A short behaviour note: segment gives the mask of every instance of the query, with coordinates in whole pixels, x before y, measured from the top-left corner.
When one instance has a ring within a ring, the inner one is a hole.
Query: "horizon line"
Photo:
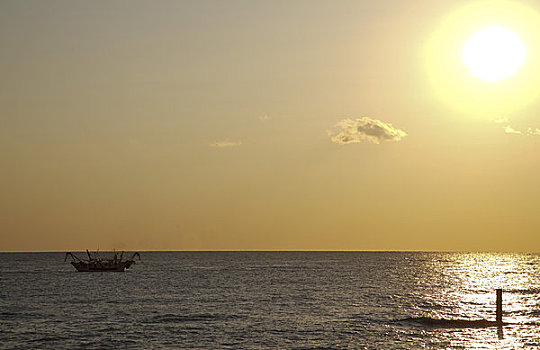
[[[371,249],[364,250],[330,249],[243,249],[203,250],[160,250],[132,249],[120,249],[92,250],[88,249],[89,251],[94,252],[98,251],[103,252],[119,252],[121,251],[132,252],[136,251],[141,252],[202,252],[200,253],[209,252],[292,252],[348,252],[371,253],[495,253],[505,253],[510,254],[514,253],[529,254],[539,254],[540,251],[517,251],[477,250],[398,250],[391,249],[381,250]],[[86,252],[86,248],[85,250],[12,250],[0,251],[0,254],[8,253],[47,253]]]

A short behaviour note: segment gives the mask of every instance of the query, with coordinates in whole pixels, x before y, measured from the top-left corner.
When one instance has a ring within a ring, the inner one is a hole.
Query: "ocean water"
[[[123,273],[79,273],[68,263],[63,263],[64,253],[0,253],[0,349],[100,349],[111,348],[134,349],[395,349],[495,349],[540,348],[540,254],[423,253],[394,252],[141,252],[142,261]],[[503,288],[504,327],[472,327],[454,320],[495,319],[495,288]]]

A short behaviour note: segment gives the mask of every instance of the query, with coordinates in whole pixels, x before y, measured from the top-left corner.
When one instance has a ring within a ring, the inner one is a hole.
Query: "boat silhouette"
[[[104,258],[99,255],[99,252],[95,252],[93,255],[87,250],[88,259],[82,259],[70,252],[67,252],[65,256],[64,262],[66,262],[69,256],[72,259],[71,264],[80,272],[122,272],[131,267],[135,262],[136,257],[140,258],[140,254],[137,252],[133,253],[129,259],[123,260],[124,251],[119,254],[115,251],[113,256],[109,258]]]

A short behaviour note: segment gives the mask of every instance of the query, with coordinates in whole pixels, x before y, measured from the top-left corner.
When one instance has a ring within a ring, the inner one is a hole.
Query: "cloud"
[[[540,136],[540,129],[538,128],[534,128],[534,129],[529,127],[527,130],[527,135],[536,136]]]
[[[513,134],[520,135],[523,133],[520,131],[516,130],[509,125],[505,126],[503,128],[505,132],[505,133],[509,134]]]
[[[505,125],[507,126],[503,126],[505,133],[510,134],[519,135],[536,136],[540,136],[540,129],[538,128],[534,128],[528,127],[526,131],[524,132],[515,129],[511,126],[509,125]]]
[[[540,136],[540,128],[536,128],[528,127],[526,131],[523,131],[516,129],[509,124],[509,122],[508,118],[500,118],[498,119],[493,119],[492,121],[497,124],[503,124],[502,128],[506,134],[518,135],[535,136]]]
[[[525,132],[517,129],[516,129],[509,124],[509,120],[506,118],[500,118],[498,119],[493,119],[493,122],[499,124],[503,124],[502,128],[506,134],[517,135],[536,136],[540,136],[540,128],[536,128],[528,127]]]
[[[342,144],[348,144],[366,141],[378,144],[384,141],[392,141],[396,142],[408,135],[405,131],[395,128],[390,123],[386,123],[382,121],[365,117],[354,119],[346,119],[342,120],[335,125],[333,129],[328,131],[328,133],[333,143]]]
[[[228,140],[218,141],[208,144],[211,145],[209,146],[221,148],[228,147],[233,147],[242,145],[242,141],[240,140],[235,141],[231,141],[227,139]]]
[[[507,123],[509,122],[508,118],[504,117],[501,118],[495,119],[493,119],[494,124],[495,123],[500,124]]]

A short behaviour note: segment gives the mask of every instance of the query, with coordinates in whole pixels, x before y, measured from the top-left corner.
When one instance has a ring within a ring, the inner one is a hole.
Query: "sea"
[[[141,260],[125,272],[79,273],[64,258],[64,253],[0,253],[0,349],[536,349],[540,348],[540,254],[522,254],[401,252],[141,252]],[[476,320],[495,320],[497,288],[503,289],[503,326],[487,322],[469,322]]]

